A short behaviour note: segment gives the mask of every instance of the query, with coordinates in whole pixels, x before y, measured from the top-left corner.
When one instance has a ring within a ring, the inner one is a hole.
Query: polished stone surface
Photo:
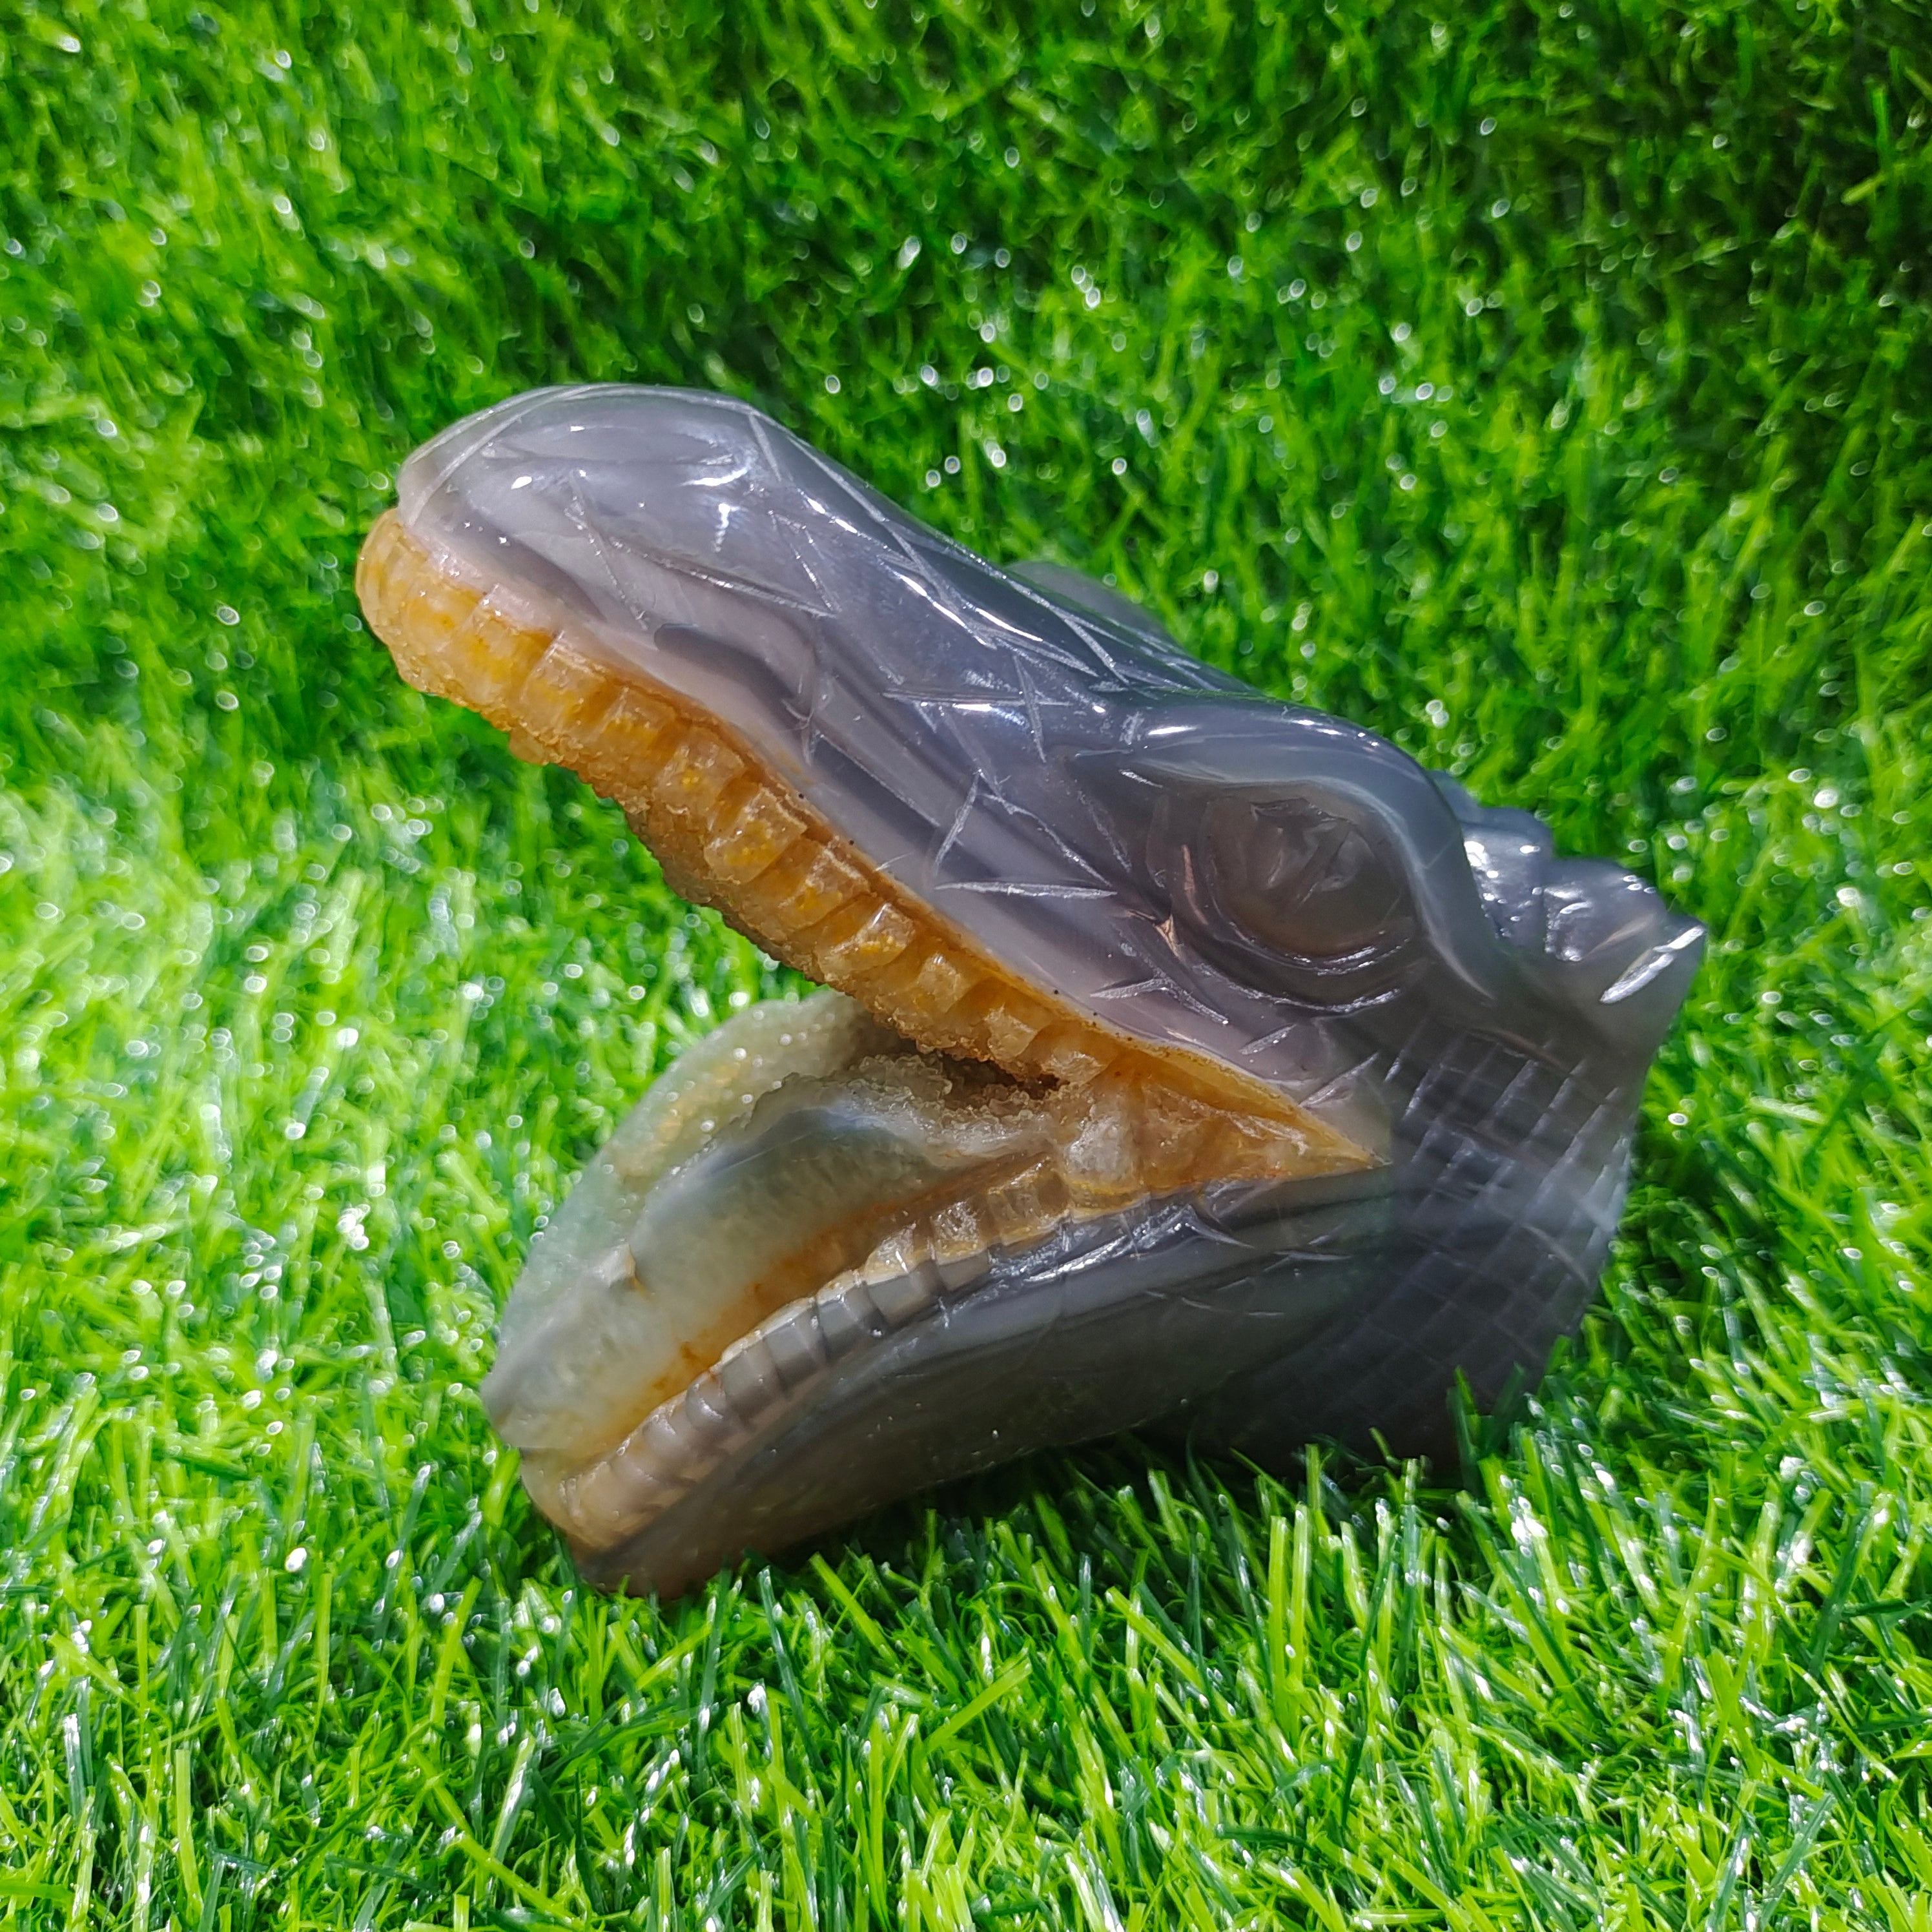
[[[1046,994],[1131,1036],[1234,1065],[1372,1148],[1384,1164],[1362,1189],[1209,1188],[1066,1227],[1028,1251],[995,1254],[976,1285],[811,1369],[692,1469],[660,1519],[602,1562],[608,1576],[676,1581],[748,1543],[770,1548],[890,1495],[1025,1448],[1168,1418],[1200,1442],[1277,1461],[1312,1433],[1442,1451],[1449,1442],[1445,1393],[1461,1372],[1482,1400],[1541,1361],[1592,1295],[1625,1191],[1636,1102],[1647,1067],[1696,968],[1702,934],[1618,866],[1558,856],[1532,814],[1490,808],[1365,728],[1262,695],[1199,663],[1117,594],[1064,570],[1003,571],[935,534],[746,404],[695,392],[596,386],[521,396],[454,426],[411,457],[400,484],[404,522],[430,552],[512,586],[619,668],[631,668],[719,720],[874,865]]]

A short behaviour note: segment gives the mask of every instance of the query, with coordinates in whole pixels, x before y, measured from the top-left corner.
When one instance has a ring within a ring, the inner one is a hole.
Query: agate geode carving
[[[364,607],[406,677],[506,727],[519,752],[569,766],[621,805],[674,884],[832,991],[742,1011],[676,1061],[598,1154],[534,1249],[506,1310],[484,1399],[536,1498],[598,1581],[674,1591],[749,1548],[771,1552],[914,1490],[1038,1447],[1150,1426],[1275,1464],[1316,1435],[1441,1451],[1459,1374],[1482,1400],[1541,1361],[1592,1295],[1624,1197],[1640,1088],[1697,962],[1702,932],[1616,865],[1556,857],[1537,818],[1490,808],[1366,729],[1261,694],[1188,656],[1155,622],[1105,586],[1049,566],[1001,570],[931,531],[749,406],[716,394],[598,386],[526,394],[458,424],[412,455],[358,572]]]

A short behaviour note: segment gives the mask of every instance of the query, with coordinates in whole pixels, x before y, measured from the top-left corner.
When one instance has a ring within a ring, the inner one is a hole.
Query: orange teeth
[[[1154,1118],[1177,1097],[1174,1132],[1196,1144],[1196,1116],[1219,1112],[1238,1117],[1243,1129],[1221,1141],[1247,1168],[1255,1133],[1271,1143],[1282,1178],[1372,1166],[1370,1153],[1260,1082],[1204,1055],[1154,1046],[1114,1030],[1032,986],[876,868],[728,727],[566,626],[530,620],[531,603],[516,586],[480,581],[430,554],[393,512],[380,520],[362,549],[356,584],[368,620],[412,685],[470,706],[509,732],[518,755],[566,765],[622,806],[678,890],[710,904],[778,958],[861,1000],[880,1021],[925,1050],[994,1063],[1018,1079],[1083,1090],[1097,1081],[1146,1094]]]

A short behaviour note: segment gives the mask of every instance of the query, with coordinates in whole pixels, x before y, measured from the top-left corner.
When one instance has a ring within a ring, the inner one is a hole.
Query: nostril
[[[1670,916],[1654,890],[1635,875],[1605,862],[1575,860],[1550,866],[1541,888],[1547,951],[1572,965],[1607,970],[1610,979],[1660,935]]]

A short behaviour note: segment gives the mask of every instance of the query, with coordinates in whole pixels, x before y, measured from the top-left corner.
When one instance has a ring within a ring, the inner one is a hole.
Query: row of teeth
[[[790,1304],[738,1342],[679,1394],[666,1401],[614,1450],[581,1471],[554,1475],[554,1498],[545,1501],[583,1546],[606,1549],[676,1503],[802,1390],[863,1347],[908,1327],[944,1300],[957,1298],[1004,1261],[1037,1245],[1067,1222],[1069,1202],[1050,1167],[1042,1164],[970,1198],[953,1201],[930,1219],[888,1238],[859,1267],[842,1274],[814,1294]],[[530,1476],[540,1484],[547,1479],[537,1458],[525,1459]]]
[[[1104,1074],[1127,1085],[1166,1088],[1220,1112],[1230,1100],[1186,1067],[1061,1016],[838,848],[839,841],[760,776],[720,734],[633,681],[614,676],[560,632],[515,608],[514,593],[470,580],[433,560],[393,514],[376,526],[358,567],[358,589],[378,631],[418,688],[454,698],[508,729],[518,754],[564,762],[625,807],[677,888],[713,903],[814,979],[849,993],[924,1050],[993,1061],[1017,1077],[1084,1088]],[[1269,1114],[1280,1137],[1331,1165],[1354,1150],[1305,1118],[1280,1119],[1279,1108],[1244,1093],[1235,1106]]]

